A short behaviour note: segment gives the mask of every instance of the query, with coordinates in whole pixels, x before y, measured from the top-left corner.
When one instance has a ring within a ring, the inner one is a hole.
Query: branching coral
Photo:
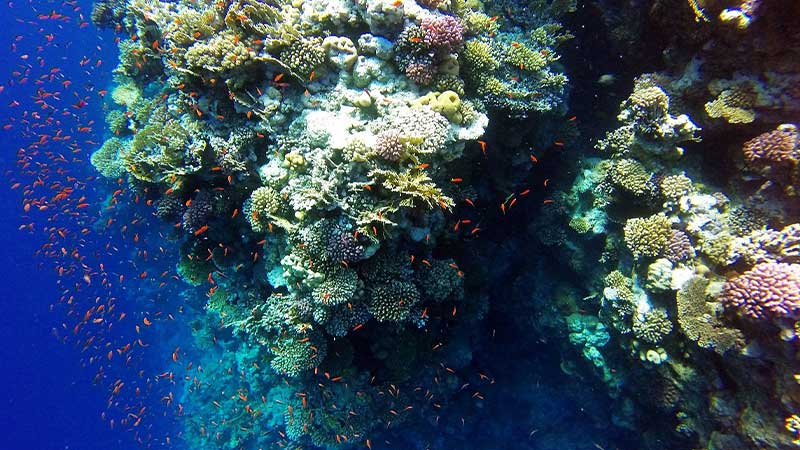
[[[665,336],[671,332],[672,328],[672,323],[669,319],[665,310],[661,309],[653,309],[635,318],[632,328],[635,336],[639,339],[652,344],[658,344]]]
[[[726,308],[734,311],[746,318],[753,320],[796,318],[800,310],[800,264],[766,262],[758,264],[751,269],[725,283],[721,299]]]
[[[392,201],[394,208],[423,206],[430,209],[439,207],[450,210],[455,204],[451,198],[445,195],[441,189],[435,185],[425,172],[417,169],[410,169],[403,172],[375,169],[368,175],[390,192],[397,196],[397,200]]]
[[[645,218],[634,218],[627,221],[624,228],[625,241],[634,258],[656,257],[662,254],[672,234],[671,224],[668,218],[662,214],[658,214]]]

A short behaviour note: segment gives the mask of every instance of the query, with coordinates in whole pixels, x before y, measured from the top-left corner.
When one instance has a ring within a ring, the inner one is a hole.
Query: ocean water
[[[790,449],[800,444],[800,394],[797,337],[800,333],[799,170],[800,7],[788,0],[635,2],[370,0],[348,1],[16,1],[3,3],[0,33],[0,120],[2,184],[0,326],[0,449],[511,449]]]

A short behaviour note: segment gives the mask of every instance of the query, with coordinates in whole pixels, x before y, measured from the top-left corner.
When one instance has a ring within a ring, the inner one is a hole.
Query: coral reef
[[[168,223],[179,250],[175,263],[190,307],[200,314],[193,327],[207,370],[187,371],[184,393],[189,448],[498,448],[495,437],[535,420],[486,401],[487,392],[534,398],[528,362],[512,346],[554,357],[557,375],[603,399],[564,421],[611,424],[631,442],[616,447],[783,450],[800,441],[800,389],[796,347],[800,341],[800,176],[798,7],[782,1],[594,2],[579,7],[576,1],[225,0],[216,2],[100,1],[91,13],[96,24],[122,32],[106,117],[109,133],[90,159],[110,187],[127,183],[154,215]],[[573,12],[591,23],[578,46],[560,46],[575,37],[559,23]],[[604,75],[583,52],[602,51],[620,68]],[[591,448],[591,444],[539,443],[536,428],[525,433],[536,448]],[[492,428],[485,441],[473,443],[465,430]],[[505,370],[508,388],[485,373],[488,366]],[[641,68],[628,61],[662,69],[619,82]],[[576,76],[582,63],[592,81]]]

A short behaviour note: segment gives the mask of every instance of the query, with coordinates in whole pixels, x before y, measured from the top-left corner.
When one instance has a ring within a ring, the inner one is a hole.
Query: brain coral
[[[766,262],[757,265],[748,271],[728,281],[724,287],[721,299],[725,307],[736,311],[741,315],[750,319],[781,318],[795,318],[800,311],[800,264],[794,264]]]
[[[668,218],[662,214],[657,214],[646,218],[635,218],[627,220],[624,230],[624,239],[634,258],[638,259],[644,257],[656,257],[660,255],[666,246],[672,234],[671,224]]]

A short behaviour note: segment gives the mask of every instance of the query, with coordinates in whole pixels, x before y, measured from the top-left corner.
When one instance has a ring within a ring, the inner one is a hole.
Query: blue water
[[[139,448],[118,430],[110,430],[99,415],[106,407],[106,393],[92,384],[92,373],[82,367],[79,352],[70,346],[59,343],[50,332],[59,325],[62,318],[49,309],[59,296],[53,271],[48,262],[33,255],[43,244],[42,236],[19,229],[22,200],[20,189],[11,191],[9,183],[0,184],[0,207],[4,213],[0,218],[0,265],[3,269],[3,281],[0,285],[0,315],[4,323],[0,327],[0,402],[0,449],[78,449]],[[79,51],[102,45],[103,51],[97,54],[112,61],[115,53],[92,28],[79,30],[72,25],[51,27],[62,47],[50,47],[41,52],[35,51],[37,27],[17,22],[15,18],[30,18],[35,15],[24,2],[4,2],[0,8],[0,41],[3,49],[0,53],[0,83],[6,86],[0,97],[0,116],[3,122],[23,109],[35,110],[30,97],[35,91],[33,82],[13,87],[7,85],[10,72],[20,63],[19,55],[29,52],[44,57],[47,68],[60,66]],[[3,151],[0,155],[0,172],[15,170],[15,150],[30,143],[14,130],[2,134]],[[74,69],[66,75],[77,85],[102,82]],[[58,4],[39,3],[42,12],[63,8]],[[102,121],[102,111],[98,107],[89,113],[96,121]],[[10,52],[10,43],[21,35],[16,55]],[[13,112],[8,104],[15,99],[22,104]],[[89,2],[79,2],[85,11],[90,8]],[[37,67],[32,73],[45,70]],[[70,40],[75,44],[66,48]]]

